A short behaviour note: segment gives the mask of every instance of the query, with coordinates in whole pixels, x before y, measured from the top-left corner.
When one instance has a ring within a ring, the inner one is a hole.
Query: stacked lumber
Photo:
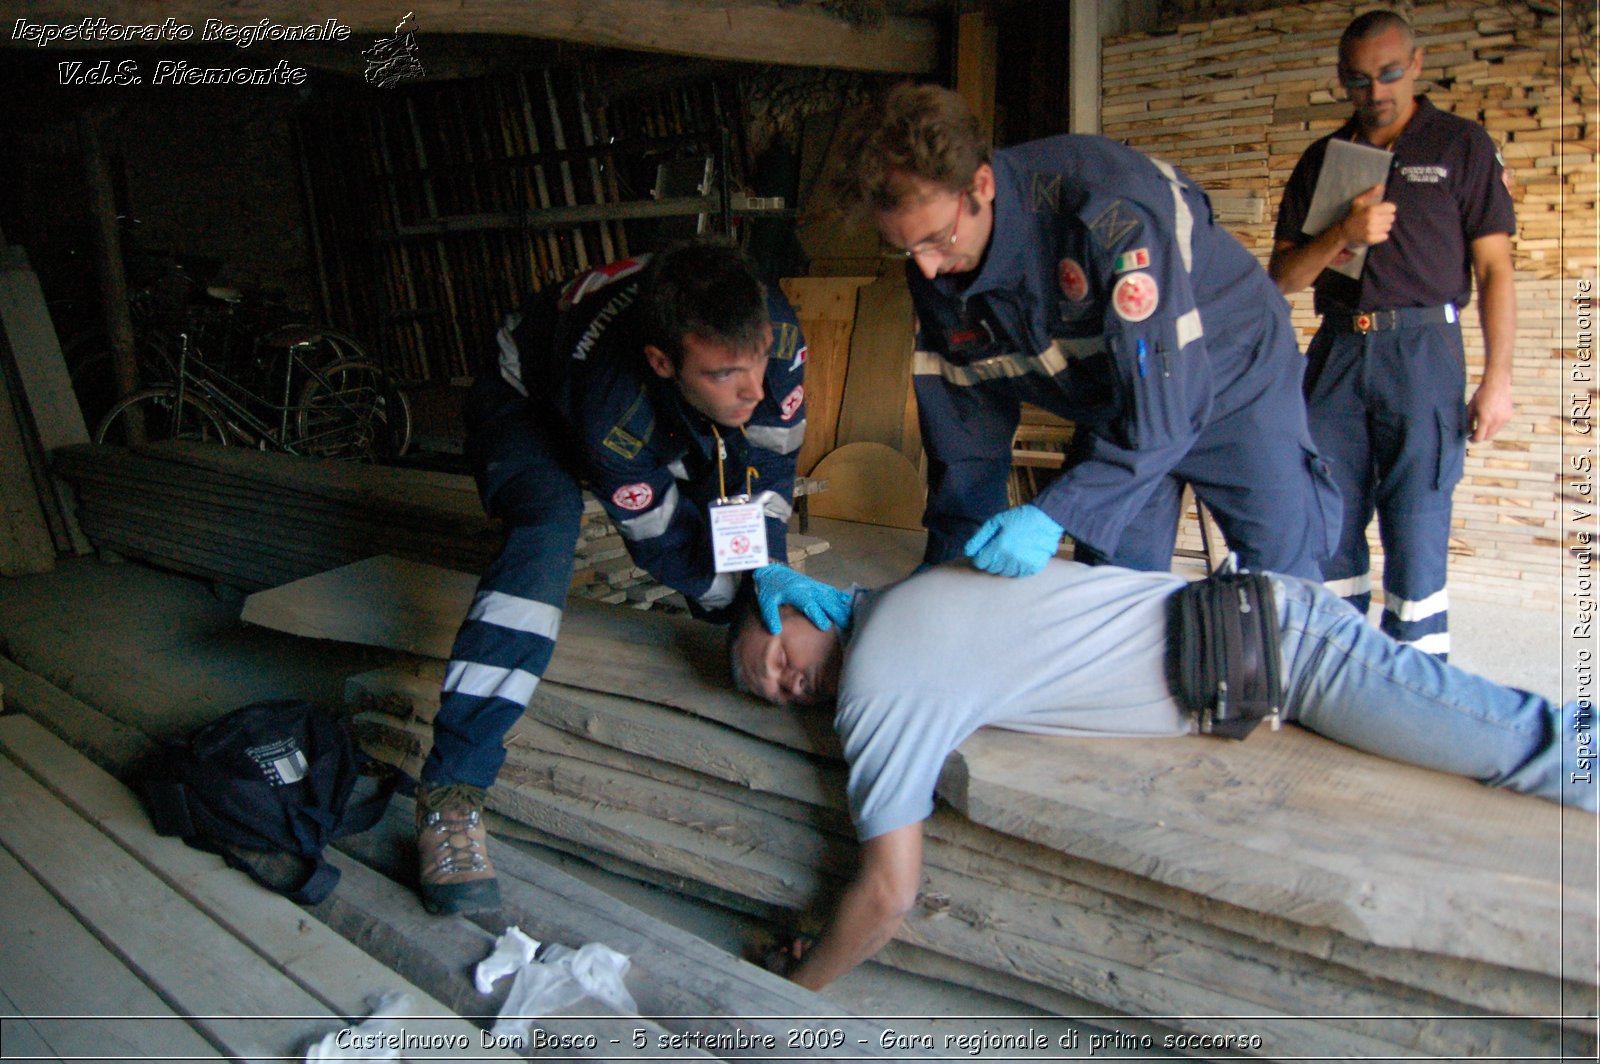
[[[1417,86],[1437,107],[1481,124],[1500,146],[1512,185],[1518,223],[1513,239],[1518,321],[1513,359],[1517,412],[1491,443],[1472,446],[1455,500],[1450,546],[1451,590],[1495,601],[1554,609],[1564,600],[1565,553],[1579,547],[1560,494],[1570,446],[1588,447],[1591,297],[1584,283],[1600,262],[1595,114],[1595,52],[1580,21],[1544,17],[1536,6],[1514,3],[1470,7],[1430,0],[1401,8],[1417,31],[1425,63]],[[1334,77],[1339,34],[1350,20],[1371,5],[1332,0],[1293,4],[1250,4],[1255,10],[1219,18],[1213,5],[1188,0],[1168,13],[1191,20],[1164,31],[1106,39],[1102,49],[1101,129],[1105,134],[1180,166],[1207,190],[1219,217],[1264,264],[1270,251],[1281,193],[1297,161],[1311,143],[1342,125],[1352,108]],[[1476,310],[1461,315],[1470,391],[1480,382],[1484,343]],[[1292,297],[1293,320],[1304,346],[1319,323],[1309,289]],[[1370,540],[1376,585],[1380,581],[1383,553],[1374,523]],[[1183,534],[1186,548],[1198,547],[1189,524]]]
[[[176,441],[126,448],[88,443],[56,449],[55,468],[77,489],[78,513],[84,532],[97,547],[251,591],[280,585],[380,553],[481,573],[501,543],[498,525],[483,514],[473,479],[464,475],[316,460],[230,447]],[[681,597],[632,564],[621,537],[597,500],[586,494],[570,589],[574,595],[633,605],[686,608]],[[828,549],[826,540],[796,535],[789,542],[791,563],[803,569],[805,557]]]
[[[23,715],[0,718],[0,880],[10,917],[0,925],[0,985],[25,1018],[7,1023],[8,1051],[137,1059],[299,1059],[310,1044],[368,1015],[380,993],[392,990],[410,995],[410,1007],[397,1018],[412,1037],[470,1051],[406,1053],[403,1059],[517,1060],[505,1051],[485,1050],[478,1031],[431,996],[281,898],[226,867],[220,858],[190,849],[177,839],[157,836],[130,789]]]
[[[1521,1056],[1593,1051],[1594,945],[1594,820],[1589,815],[1369,757],[1292,728],[1237,744],[1197,737],[1152,743],[1047,739],[993,731],[976,735],[945,765],[940,808],[928,825],[923,890],[887,962],[1080,1015],[1151,1017],[1171,1034],[1268,1057]],[[843,805],[842,765],[827,713],[778,711],[726,690],[719,634],[684,619],[574,603],[546,678],[508,741],[508,760],[490,800],[503,829],[655,882],[753,912],[805,911],[813,921],[852,872],[855,846]],[[378,559],[249,599],[244,619],[301,634],[392,646],[428,656],[349,681],[364,746],[413,774],[428,749],[444,645],[421,618],[458,615],[470,587],[458,576]],[[395,585],[413,589],[386,618]]]
[[[882,1056],[882,1026],[846,1015],[816,995],[729,956],[704,941],[646,915],[536,859],[503,848],[495,855],[505,905],[470,919],[424,915],[409,886],[413,808],[399,797],[374,829],[345,839],[329,859],[340,871],[339,887],[327,899],[305,910],[260,887],[215,857],[156,834],[133,793],[115,777],[132,763],[104,750],[92,762],[72,747],[100,713],[13,665],[8,668],[24,689],[13,705],[26,710],[0,719],[0,877],[11,917],[0,930],[0,989],[24,1014],[7,1022],[7,1047],[36,1047],[42,1057],[69,1051],[138,1059],[220,1059],[213,1045],[233,1059],[299,1059],[308,1044],[367,1015],[382,992],[407,993],[411,1006],[396,1019],[414,1046],[399,1059],[520,1060],[494,1044],[466,1016],[485,1027],[506,1003],[509,979],[486,995],[475,988],[471,973],[503,929],[514,924],[536,940],[572,946],[600,941],[630,958],[626,983],[641,1016],[594,1016],[592,1002],[536,1020],[536,1038],[568,1040],[567,1057],[703,1059],[744,1056],[767,1045],[786,1050],[789,1033],[812,1017],[863,1058]],[[30,715],[48,705],[49,731]],[[73,742],[50,734],[64,724]],[[83,1024],[89,1015],[118,1022]]]
[[[85,441],[88,437],[39,281],[22,247],[0,244],[0,576],[50,571],[58,555],[86,553],[89,547],[74,519],[70,488],[51,474],[47,455],[53,447]]]

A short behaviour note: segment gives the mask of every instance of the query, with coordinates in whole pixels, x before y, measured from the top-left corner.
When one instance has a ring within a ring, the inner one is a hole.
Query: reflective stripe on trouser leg
[[[1449,653],[1447,569],[1450,510],[1447,506],[1400,510],[1380,515],[1380,530],[1385,552],[1383,580],[1385,596],[1380,628],[1397,641],[1443,658]]]
[[[1370,429],[1376,477],[1375,504],[1384,555],[1385,610],[1381,624],[1384,631],[1403,643],[1442,657],[1449,652],[1447,578],[1452,493],[1461,476],[1465,450],[1465,382],[1459,326],[1443,324],[1375,335],[1369,372],[1372,411]]]
[[[429,783],[490,787],[504,760],[503,737],[523,712],[551,658],[571,576],[574,549],[582,517],[582,498],[577,482],[558,460],[540,428],[553,419],[549,412],[537,412],[495,375],[485,374],[474,384],[467,403],[468,450],[487,510],[507,524],[506,542],[485,571],[453,646],[434,727],[434,744],[421,773]]]
[[[434,745],[421,774],[432,784],[464,783],[486,788],[492,784],[505,758],[503,737],[522,714],[552,656],[570,576],[577,520],[534,526],[516,526],[509,530],[506,546],[485,573],[453,647],[434,724]]]

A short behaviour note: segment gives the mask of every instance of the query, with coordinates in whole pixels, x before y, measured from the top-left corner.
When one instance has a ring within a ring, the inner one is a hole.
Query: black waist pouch
[[[1280,723],[1283,703],[1279,651],[1279,625],[1271,579],[1260,573],[1219,573],[1188,585],[1173,596],[1169,603],[1168,678],[1175,697],[1195,716],[1200,732],[1242,740],[1265,719],[1276,729]]]

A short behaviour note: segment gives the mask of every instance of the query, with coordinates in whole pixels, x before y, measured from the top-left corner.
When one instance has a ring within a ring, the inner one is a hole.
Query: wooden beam
[[[399,8],[382,0],[352,0],[339,6],[336,22],[349,30],[352,62],[359,62],[356,51],[371,45],[375,37],[393,35],[398,17],[411,9],[422,65],[427,66],[427,39],[430,34],[489,34],[541,38],[586,45],[751,62],[910,74],[929,73],[937,63],[938,31],[932,20],[890,15],[874,28],[855,27],[812,4],[783,7],[760,0],[708,4],[684,0],[542,0],[534,5],[517,0],[416,0]],[[220,8],[203,0],[176,0],[162,5],[159,21],[140,0],[112,0],[104,4],[65,0],[39,4],[29,9],[29,23],[81,25],[85,19],[98,19],[112,25],[164,25],[162,20],[194,30],[190,40],[198,43]],[[282,27],[320,26],[329,21],[330,10],[309,0],[238,0],[223,7],[227,17],[217,20],[229,27],[256,26],[263,20]],[[58,40],[48,46],[55,48],[103,46],[100,40]]]
[[[998,48],[998,26],[985,10],[963,13],[958,20],[956,91],[965,98],[978,118],[985,136],[992,140],[995,136],[996,72]]]
[[[1100,132],[1101,63],[1100,0],[1069,0],[1070,8],[1069,18],[1070,32],[1068,45],[1069,81],[1069,132],[1095,135]]]

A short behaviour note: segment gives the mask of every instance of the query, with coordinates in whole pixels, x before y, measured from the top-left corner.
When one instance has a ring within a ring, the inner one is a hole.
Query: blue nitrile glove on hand
[[[787,605],[799,611],[822,631],[827,631],[836,623],[842,628],[850,624],[852,598],[848,593],[808,577],[785,565],[770,564],[755,570],[752,574],[762,620],[771,634],[778,635],[781,629],[780,606]]]
[[[987,520],[965,544],[963,550],[977,568],[999,575],[1014,577],[1033,575],[1042,570],[1058,548],[1065,529],[1035,505],[1023,504],[1004,511]]]

